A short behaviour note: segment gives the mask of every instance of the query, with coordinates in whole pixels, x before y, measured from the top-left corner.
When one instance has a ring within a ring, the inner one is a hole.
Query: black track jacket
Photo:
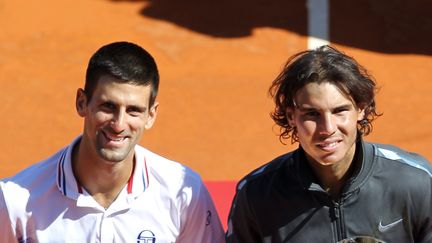
[[[358,139],[354,161],[354,172],[352,178],[348,180],[338,200],[332,200],[319,184],[307,162],[302,148],[281,156],[252,172],[238,183],[236,195],[232,205],[228,223],[227,243],[240,242],[244,243],[269,242],[333,243],[357,236],[371,236],[388,243],[423,242],[432,242],[432,168],[426,159],[416,154],[406,152],[393,146],[364,142]]]

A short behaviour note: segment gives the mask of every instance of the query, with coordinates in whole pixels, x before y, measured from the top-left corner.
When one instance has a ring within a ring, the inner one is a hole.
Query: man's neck
[[[339,197],[342,190],[345,184],[349,177],[349,167],[347,168],[342,169],[344,170],[338,170],[333,168],[329,168],[326,172],[324,169],[320,169],[322,173],[315,173],[319,179],[323,188],[333,199],[337,199]]]
[[[102,160],[96,156],[91,157],[85,154],[80,148],[80,142],[73,148],[72,161],[72,166],[75,177],[80,186],[82,186],[99,204],[105,208],[108,208],[117,197],[128,181],[133,172],[134,164],[133,156],[125,161],[119,162],[110,162]]]
[[[353,158],[347,158],[335,164],[331,165],[322,165],[316,162],[311,162],[309,157],[308,159],[309,163],[324,190],[334,199],[337,199],[342,191],[343,187],[348,179],[352,176],[353,166],[352,167],[353,162]]]

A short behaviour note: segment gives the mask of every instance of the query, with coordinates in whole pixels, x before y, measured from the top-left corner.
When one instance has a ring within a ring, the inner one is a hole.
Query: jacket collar
[[[57,186],[59,190],[63,195],[73,199],[77,200],[79,196],[84,195],[88,195],[84,188],[79,184],[74,175],[72,167],[72,152],[75,145],[81,140],[81,136],[74,140],[71,144],[62,150],[58,158],[56,176]],[[135,149],[134,170],[126,185],[124,189],[127,193],[127,195],[135,198],[145,191],[149,184],[148,170],[145,155],[139,150]]]
[[[368,176],[372,168],[374,158],[373,153],[373,145],[364,142],[361,136],[359,136],[356,143],[356,151],[353,160],[352,167],[353,171],[351,177],[347,181],[342,190],[341,196],[349,194],[357,190],[361,186]],[[325,192],[321,186],[318,179],[315,175],[312,169],[307,162],[304,149],[303,151],[301,146],[294,152],[293,157],[294,161],[296,161],[295,165],[298,177],[298,181],[300,181],[304,189],[312,191],[316,191]]]

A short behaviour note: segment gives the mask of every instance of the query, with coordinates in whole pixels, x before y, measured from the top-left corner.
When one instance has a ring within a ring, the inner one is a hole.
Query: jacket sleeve
[[[228,230],[226,236],[227,243],[250,243],[261,242],[262,238],[259,232],[259,228],[257,223],[253,212],[250,207],[249,203],[250,201],[247,195],[246,185],[244,187],[245,181],[240,181],[237,187],[237,191],[232,204],[230,211],[228,222]]]
[[[194,178],[196,179],[192,186],[184,187],[181,193],[183,194],[184,201],[183,205],[185,205],[181,213],[181,232],[176,242],[181,243],[192,242],[221,243],[225,243],[224,235],[224,231],[212,199],[207,189],[201,179]]]
[[[8,209],[6,204],[5,197],[3,191],[3,182],[0,181],[0,233],[0,242],[11,242],[9,243],[17,242],[17,239],[15,235],[9,215]]]
[[[421,220],[418,224],[418,232],[419,232],[417,236],[415,236],[416,241],[415,242],[423,243],[427,243],[432,242],[432,175],[429,179],[429,184],[428,182],[427,190],[425,190],[425,194],[419,200],[424,202],[424,209],[420,212],[417,214],[421,215]]]

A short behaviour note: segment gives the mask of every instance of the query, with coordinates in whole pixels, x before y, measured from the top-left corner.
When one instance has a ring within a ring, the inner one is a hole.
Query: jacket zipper
[[[335,231],[336,241],[340,241],[347,237],[346,236],[346,235],[344,223],[344,217],[343,213],[342,204],[341,202],[333,202],[332,208],[334,218],[335,226]]]

